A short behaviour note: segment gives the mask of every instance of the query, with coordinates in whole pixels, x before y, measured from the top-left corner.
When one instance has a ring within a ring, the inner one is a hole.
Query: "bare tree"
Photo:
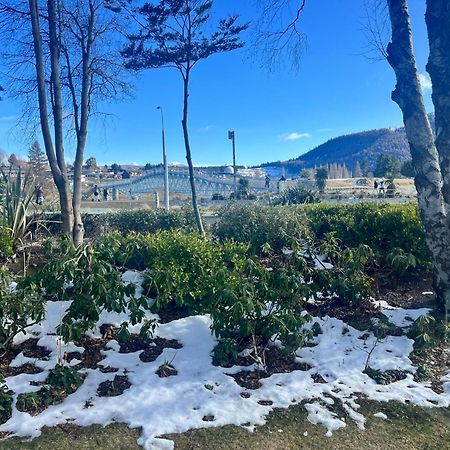
[[[25,99],[26,113],[32,115],[32,107],[37,95],[39,119],[46,152],[53,178],[59,193],[63,229],[77,245],[82,242],[84,231],[81,215],[81,180],[84,151],[87,141],[89,118],[97,112],[96,105],[103,100],[114,98],[127,90],[127,85],[123,80],[119,55],[120,39],[118,14],[110,9],[115,5],[110,0],[48,0],[43,4],[37,0],[28,0],[28,4],[0,3],[2,18],[0,29],[7,33],[17,29],[15,22],[20,25],[12,52],[5,54],[10,66],[9,74],[18,94]],[[71,193],[65,156],[67,130],[74,131],[76,146],[74,167],[73,188]]]
[[[252,52],[258,56],[270,70],[274,70],[279,66],[287,63],[294,69],[298,69],[303,54],[307,45],[306,36],[302,31],[300,26],[302,15],[306,7],[306,0],[255,0],[259,10],[259,17],[254,21],[253,32],[253,39]]]

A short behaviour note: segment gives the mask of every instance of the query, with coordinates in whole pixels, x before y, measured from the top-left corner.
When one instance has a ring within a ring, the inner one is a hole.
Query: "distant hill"
[[[264,168],[269,172],[277,172],[282,165],[285,168],[287,176],[298,176],[299,172],[302,168],[310,168],[321,165],[334,163],[345,164],[351,170],[353,170],[357,161],[361,164],[363,160],[368,159],[371,169],[374,169],[379,154],[383,152],[397,156],[402,162],[410,158],[410,152],[405,131],[403,127],[397,128],[388,128],[365,131],[337,137],[330,140],[308,152],[294,159],[282,162],[265,163],[260,166]]]

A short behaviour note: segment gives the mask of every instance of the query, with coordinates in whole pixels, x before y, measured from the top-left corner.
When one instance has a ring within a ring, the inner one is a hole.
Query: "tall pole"
[[[231,141],[232,139],[233,159],[233,169],[234,187],[234,191],[235,199],[237,199],[237,181],[236,162],[236,158],[235,137],[235,131],[229,131],[228,133],[228,137]]]
[[[164,120],[163,109],[160,105],[156,108],[159,109],[161,113],[161,119],[162,141],[163,156],[164,174],[164,203],[166,211],[169,211],[169,185],[168,168],[168,164],[165,143],[165,133]]]

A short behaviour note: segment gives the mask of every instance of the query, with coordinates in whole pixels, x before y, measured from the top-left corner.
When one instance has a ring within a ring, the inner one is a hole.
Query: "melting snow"
[[[214,427],[231,424],[244,426],[251,430],[257,425],[264,424],[266,415],[274,408],[286,408],[304,401],[310,422],[324,426],[329,437],[333,431],[346,426],[345,420],[337,416],[332,409],[335,403],[341,404],[349,416],[361,429],[366,419],[359,413],[358,396],[364,393],[370,400],[408,402],[415,405],[431,407],[448,407],[450,403],[450,373],[444,379],[444,394],[437,394],[424,383],[415,382],[411,373],[407,378],[388,385],[379,385],[363,372],[370,352],[370,367],[382,370],[397,369],[415,372],[409,357],[414,343],[405,336],[389,336],[379,341],[370,333],[363,333],[334,318],[316,318],[324,333],[314,339],[317,346],[300,348],[297,352],[297,359],[310,364],[311,370],[276,374],[261,380],[262,386],[256,390],[247,390],[241,387],[228,375],[243,370],[254,370],[256,366],[225,368],[212,366],[211,356],[216,340],[210,331],[211,322],[209,316],[193,316],[157,326],[156,335],[168,339],[176,339],[184,346],[178,350],[166,348],[155,361],[143,363],[139,357],[140,351],[121,355],[117,341],[110,341],[102,352],[105,357],[99,364],[120,369],[115,373],[103,373],[95,369],[82,369],[86,376],[82,386],[60,404],[51,406],[35,417],[14,409],[11,419],[0,427],[0,431],[6,431],[18,436],[35,437],[39,435],[43,426],[53,426],[68,422],[82,426],[97,424],[105,426],[113,422],[122,422],[133,428],[142,427],[142,434],[138,442],[147,449],[160,449],[173,448],[173,442],[157,437],[166,434],[183,432],[193,428]],[[34,336],[39,338],[38,344],[50,350],[51,354],[47,361],[39,360],[35,363],[45,371],[33,375],[23,374],[9,377],[5,380],[17,397],[18,393],[36,391],[40,388],[29,384],[33,381],[43,381],[55,365],[61,352],[83,350],[71,344],[61,346],[54,332],[68,306],[67,302],[48,302],[46,320],[40,325],[32,327],[27,336],[18,337],[18,342]],[[117,397],[98,397],[97,390],[100,383],[126,373],[132,386]],[[389,319],[404,324],[407,316],[413,320],[429,310],[408,310],[388,308],[382,305],[384,314],[394,311]],[[106,323],[118,325],[126,319],[126,314],[104,313],[93,335],[99,336],[99,325]],[[161,378],[154,372],[166,361],[170,361],[178,372],[176,376]],[[140,283],[141,276],[135,272],[126,272],[123,281]],[[12,364],[17,366],[30,361],[20,353]],[[327,383],[316,383],[312,377],[319,374]],[[262,400],[274,402],[269,406],[258,404]],[[204,416],[214,416],[214,421],[203,421]],[[251,396],[244,399],[240,394],[246,390]],[[136,333],[140,327],[134,326],[129,330]],[[341,334],[344,327],[348,329],[347,333]]]

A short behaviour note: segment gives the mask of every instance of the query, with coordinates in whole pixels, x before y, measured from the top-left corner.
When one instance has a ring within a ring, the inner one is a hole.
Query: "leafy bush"
[[[21,282],[13,289],[12,280],[6,269],[0,269],[0,356],[8,349],[16,335],[24,331],[29,327],[41,321],[45,314],[45,302],[43,298],[39,293],[36,284],[29,282]]]
[[[58,364],[55,368],[51,370],[44,385],[36,392],[21,393],[17,397],[16,408],[21,411],[38,413],[50,405],[54,405],[60,403],[69,395],[73,393],[82,385],[84,377],[71,367]]]
[[[237,358],[238,354],[237,346],[235,340],[231,339],[220,339],[215,347],[213,351],[213,364],[217,366],[232,366]]]
[[[291,187],[283,191],[281,196],[276,203],[283,205],[310,204],[315,203],[320,203],[321,200],[317,192],[300,186],[295,187]]]
[[[230,272],[222,269],[216,276],[216,294],[210,309],[212,321],[212,328],[216,335],[223,339],[238,338],[249,338],[254,350],[254,354],[261,356],[261,361],[264,365],[264,352],[269,342],[277,340],[281,341],[287,353],[292,353],[304,344],[309,338],[311,334],[309,330],[303,330],[303,325],[310,320],[310,316],[304,312],[305,300],[312,293],[309,285],[303,282],[297,267],[280,265],[269,270],[258,262],[248,259],[244,264]],[[232,356],[229,351],[227,356]]]
[[[114,232],[97,241],[96,246],[102,257],[120,265],[147,270],[144,284],[149,296],[156,299],[154,309],[159,310],[166,307],[173,300],[178,306],[187,306],[190,312],[197,312],[202,310],[202,304],[208,301],[217,271],[224,267],[232,267],[240,261],[245,260],[247,249],[246,245],[230,242],[220,244],[208,239],[200,238],[196,233],[185,233],[178,231],[163,231],[151,235],[131,234],[124,236]]]
[[[113,311],[118,313],[128,310],[130,314],[130,321],[133,325],[144,322],[143,331],[151,333],[154,326],[153,322],[145,322],[145,311],[149,305],[144,297],[135,298],[135,286],[131,284],[123,285],[120,271],[109,262],[101,258],[99,252],[90,244],[83,245],[76,248],[67,238],[63,238],[59,247],[54,249],[47,243],[46,248],[50,261],[39,274],[35,275],[24,281],[38,286],[45,292],[46,296],[60,301],[73,300],[61,321],[58,332],[62,335],[65,341],[77,341],[83,333],[95,326],[102,311]]]
[[[274,255],[264,260],[266,265],[248,256],[248,246],[231,241],[220,243],[197,235],[176,231],[166,231],[150,235],[130,234],[126,236],[116,233],[105,236],[95,244],[99,257],[114,262],[119,261],[125,265],[131,262],[146,270],[144,286],[147,295],[155,299],[154,310],[159,311],[175,305],[185,308],[189,314],[210,313],[212,320],[212,329],[222,341],[215,353],[215,361],[221,361],[231,358],[234,352],[230,339],[250,339],[263,353],[270,340],[277,339],[281,341],[288,352],[292,352],[302,345],[311,335],[312,331],[302,329],[310,317],[304,313],[305,300],[311,297],[322,298],[336,296],[344,303],[354,304],[370,294],[370,280],[363,272],[364,265],[370,260],[371,254],[367,247],[343,251],[334,241],[328,240],[326,250],[330,252],[334,266],[326,271],[318,266],[315,248],[309,246],[307,241],[295,242],[293,253],[285,255]]]
[[[372,250],[369,246],[361,244],[355,248],[343,248],[341,243],[332,234],[326,236],[325,240],[321,242],[319,246],[310,257],[314,257],[314,254],[325,254],[333,267],[320,269],[320,258],[314,258],[319,267],[311,277],[311,282],[313,289],[320,293],[321,297],[330,298],[337,297],[341,304],[352,306],[359,304],[361,300],[365,299],[372,295],[372,280],[366,273],[366,267],[374,262],[374,255]]]
[[[69,394],[73,393],[83,382],[83,377],[75,370],[71,367],[57,364],[55,368],[51,370],[47,379],[48,384],[55,389],[59,390],[63,390]]]
[[[214,236],[218,238],[221,242],[232,239],[239,242],[250,244],[250,249],[253,254],[260,254],[263,245],[267,243],[275,252],[279,252],[285,247],[290,247],[293,240],[307,236],[309,233],[306,216],[301,209],[290,207],[272,207],[256,205],[246,205],[230,204],[223,208],[219,212],[219,220],[213,227],[212,231]]]
[[[431,315],[426,314],[419,317],[412,325],[408,333],[408,337],[415,340],[415,346],[419,349],[426,349],[445,339],[449,329],[449,325],[442,320],[438,320]]]
[[[191,210],[185,209],[166,211],[162,209],[143,210],[123,211],[113,213],[94,215],[85,215],[83,220],[87,234],[94,235],[110,231],[118,231],[124,234],[132,232],[147,233],[154,233],[159,230],[165,230],[178,229],[187,231],[191,231],[195,229],[195,219]]]
[[[386,259],[387,263],[391,266],[393,270],[399,277],[403,277],[408,270],[408,269],[417,267],[417,261],[415,256],[410,253],[406,253],[403,249],[399,248],[395,248],[386,255]]]
[[[13,245],[13,240],[9,231],[7,228],[0,225],[0,261],[4,261],[8,258],[14,254]]]
[[[332,231],[345,247],[356,247],[361,244],[370,246],[378,258],[385,259],[394,249],[398,248],[415,257],[419,268],[429,268],[430,264],[429,254],[426,245],[422,226],[417,205],[411,202],[411,203],[397,205],[384,203],[366,203],[339,205],[328,204],[312,205],[303,206],[304,210],[308,217],[310,226],[317,239],[321,239]]]
[[[13,391],[9,390],[2,375],[0,374],[0,424],[4,423],[11,417],[12,413]]]

